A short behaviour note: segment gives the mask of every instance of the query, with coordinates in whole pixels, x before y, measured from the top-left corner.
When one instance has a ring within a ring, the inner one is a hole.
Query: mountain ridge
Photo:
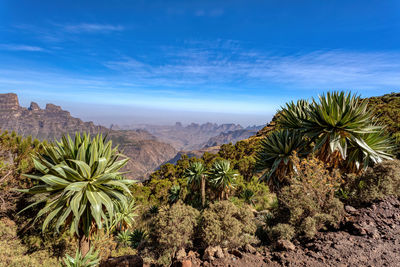
[[[59,106],[50,103],[46,105],[45,109],[41,109],[37,103],[32,101],[28,109],[19,105],[18,96],[12,93],[0,94],[0,130],[14,131],[23,136],[31,136],[38,139],[51,141],[54,139],[58,139],[64,134],[68,134],[72,135],[76,132],[87,132],[91,134],[105,134],[114,142],[118,145],[125,155],[131,158],[124,170],[130,172],[127,177],[142,180],[150,173],[160,165],[176,155],[177,151],[170,145],[160,141],[156,137],[144,130],[112,130],[100,125],[96,125],[92,122],[84,122],[80,119],[71,116],[70,112],[64,110]]]
[[[169,143],[179,151],[186,151],[199,150],[208,147],[215,145],[219,145],[232,142],[234,143],[240,140],[240,138],[246,138],[257,132],[263,126],[251,126],[244,128],[240,124],[228,123],[220,124],[208,122],[202,124],[196,123],[192,123],[184,126],[181,122],[176,122],[175,125],[154,125],[148,124],[126,125],[122,126],[114,125],[111,126],[112,129],[142,129],[146,130],[161,140],[165,142]]]

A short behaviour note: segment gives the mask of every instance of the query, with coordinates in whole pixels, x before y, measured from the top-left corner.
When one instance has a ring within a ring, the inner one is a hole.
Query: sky
[[[359,0],[347,1],[295,0],[191,1],[115,0],[111,1],[95,0],[50,0],[0,0],[0,93],[14,92],[18,94],[22,106],[29,106],[30,101],[36,101],[42,108],[47,102],[60,105],[74,116],[104,124],[171,124],[178,120],[184,123],[196,122],[239,123],[244,126],[265,124],[286,101],[313,97],[330,90],[350,90],[365,97],[400,91],[400,0]]]

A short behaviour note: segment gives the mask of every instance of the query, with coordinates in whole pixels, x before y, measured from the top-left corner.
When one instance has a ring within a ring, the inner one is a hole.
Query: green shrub
[[[99,251],[99,257],[103,260],[109,258],[116,249],[118,246],[118,244],[114,237],[115,236],[110,235],[105,229],[101,229],[92,235],[91,239],[90,248],[91,246],[94,250]]]
[[[255,177],[249,181],[245,181],[242,179],[238,179],[239,183],[238,182],[237,195],[244,203],[250,204],[258,211],[265,210],[270,208],[275,198],[275,195],[271,193],[267,184],[263,182],[260,182],[258,178]],[[241,178],[240,176],[237,178]]]
[[[255,239],[254,235],[256,230],[255,220],[250,208],[246,205],[240,208],[228,201],[222,201],[211,204],[210,207],[203,211],[201,225],[201,237],[206,246],[214,246],[218,245],[222,247],[235,248],[254,241]]]
[[[150,234],[157,247],[162,251],[171,250],[172,254],[178,249],[191,247],[200,214],[199,211],[180,202],[179,202],[166,209],[160,209],[152,224]]]
[[[272,227],[267,231],[269,239],[273,241],[280,240],[278,239],[290,240],[294,237],[295,233],[295,231],[294,227],[288,224],[286,224],[280,223]]]
[[[38,250],[32,253],[28,253],[29,248],[26,245],[22,244],[17,235],[17,227],[14,222],[6,218],[0,218],[0,267],[9,267],[32,266],[53,267],[59,265],[59,261],[50,254],[48,250]]]
[[[375,165],[374,167],[370,168],[364,173],[359,176],[354,178],[354,180],[350,187],[351,195],[351,201],[359,203],[368,203],[372,201],[381,199],[387,196],[393,196],[400,197],[400,160],[393,160],[391,161],[386,161]]]
[[[290,177],[290,185],[283,188],[278,195],[278,207],[275,211],[273,223],[280,223],[289,225],[293,227],[295,233],[283,237],[287,238],[296,236],[304,236],[311,239],[318,231],[327,227],[337,227],[341,220],[344,213],[343,204],[339,199],[335,197],[335,190],[338,188],[341,178],[337,172],[329,172],[321,161],[315,158],[310,158],[301,160],[294,156],[291,158],[297,171],[298,172]],[[278,231],[281,227],[274,230],[275,232],[270,234],[276,241]],[[275,225],[270,230],[274,229]]]

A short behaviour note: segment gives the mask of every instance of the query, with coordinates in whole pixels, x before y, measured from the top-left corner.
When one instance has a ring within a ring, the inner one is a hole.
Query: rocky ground
[[[305,242],[294,242],[282,241],[278,243],[276,248],[247,246],[240,250],[227,251],[217,247],[206,249],[201,257],[197,252],[179,251],[173,266],[191,267],[200,266],[324,266],[400,266],[400,200],[396,198],[388,198],[383,201],[371,205],[371,206],[357,209],[350,206],[346,206],[347,217],[340,230],[333,232],[320,232],[313,241]],[[110,260],[102,266],[143,266],[143,260],[138,256],[129,256]]]

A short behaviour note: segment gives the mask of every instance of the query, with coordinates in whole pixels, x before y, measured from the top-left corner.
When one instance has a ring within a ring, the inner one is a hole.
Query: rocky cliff
[[[32,102],[29,108],[20,107],[17,95],[13,94],[0,94],[0,129],[5,130],[12,130],[24,136],[30,135],[36,138],[50,140],[61,137],[64,133],[73,133],[77,131],[84,131],[92,133],[107,132],[107,128],[101,126],[97,126],[92,122],[84,122],[77,118],[72,117],[69,112],[61,109],[61,107],[53,104],[47,104],[44,110],[40,108],[37,103]]]
[[[14,131],[24,136],[30,135],[35,138],[43,140],[45,139],[50,141],[56,138],[60,138],[64,134],[73,134],[76,132],[86,132],[94,134],[99,133],[107,134],[120,148],[131,159],[128,164],[126,171],[130,171],[129,177],[137,179],[144,179],[147,174],[151,172],[161,164],[170,159],[176,154],[176,150],[170,145],[162,142],[145,130],[129,130],[125,131],[119,130],[111,130],[102,126],[96,125],[92,122],[83,122],[81,119],[72,117],[68,111],[62,110],[62,108],[53,104],[47,104],[45,109],[41,109],[37,103],[32,102],[29,108],[20,107],[17,95],[12,93],[8,94],[0,94],[0,130]]]

